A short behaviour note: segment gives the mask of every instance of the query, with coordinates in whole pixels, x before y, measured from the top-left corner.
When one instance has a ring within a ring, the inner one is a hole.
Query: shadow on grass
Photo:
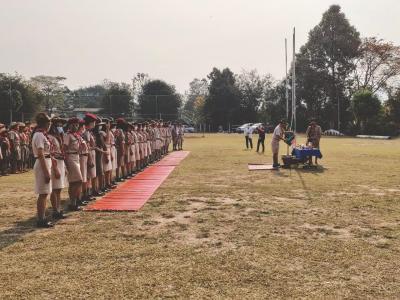
[[[302,185],[302,187],[306,194],[308,200],[311,201],[312,199],[311,194],[308,187],[307,186],[304,179],[302,175],[302,173],[306,173],[304,171],[304,169],[300,168],[295,169],[295,170],[299,178]],[[308,169],[306,172],[310,172]],[[323,173],[323,170],[322,171]]]
[[[37,217],[30,217],[32,218],[14,223],[13,227],[0,232],[0,250],[1,250],[17,242],[22,241],[24,236],[41,228],[36,227],[36,225]]]
[[[53,230],[51,229],[41,228],[37,227],[37,216],[32,216],[31,218],[21,221],[15,222],[11,228],[0,231],[0,250],[1,250],[13,244],[18,242],[23,241],[24,236],[30,233],[40,230]],[[62,220],[48,219],[55,225]],[[61,204],[65,212],[66,201],[62,199]],[[49,210],[46,210],[46,216],[49,217]]]

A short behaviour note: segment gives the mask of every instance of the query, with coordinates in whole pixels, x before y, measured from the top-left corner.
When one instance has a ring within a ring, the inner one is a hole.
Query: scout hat
[[[67,123],[70,125],[71,124],[78,124],[80,123],[80,119],[76,117],[73,117],[69,119]]]
[[[50,122],[50,118],[46,113],[42,112],[36,115],[35,120],[38,126],[43,126],[45,124]]]
[[[90,113],[86,113],[84,119],[87,122],[93,122],[97,121],[98,117],[94,114]]]
[[[19,126],[19,123],[17,122],[13,122],[10,124],[10,128],[14,128]]]
[[[52,119],[51,117],[51,122],[54,123],[59,123],[63,124],[67,123],[67,120],[63,118],[59,117],[53,117]]]

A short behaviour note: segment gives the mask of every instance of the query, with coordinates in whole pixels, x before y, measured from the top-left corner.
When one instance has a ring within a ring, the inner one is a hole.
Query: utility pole
[[[10,108],[10,124],[11,124],[13,120],[13,116],[12,105],[13,105],[12,96],[11,81],[10,80],[9,87],[9,92]]]

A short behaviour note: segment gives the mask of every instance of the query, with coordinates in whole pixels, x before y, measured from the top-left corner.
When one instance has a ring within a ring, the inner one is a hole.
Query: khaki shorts
[[[272,140],[271,145],[272,153],[274,154],[278,154],[279,152],[279,141],[276,141]]]

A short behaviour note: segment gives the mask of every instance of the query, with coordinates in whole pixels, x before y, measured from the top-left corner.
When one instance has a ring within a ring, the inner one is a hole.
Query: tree
[[[351,109],[354,115],[355,123],[356,127],[361,129],[361,133],[365,133],[365,130],[372,120],[378,116],[381,110],[382,106],[380,101],[377,96],[373,94],[370,90],[360,90],[354,94],[352,100],[351,105]]]
[[[0,73],[0,122],[8,123],[12,120],[25,120],[32,119],[36,112],[42,109],[41,103],[42,103],[44,99],[41,93],[21,76],[19,75],[9,75]]]
[[[339,116],[342,123],[346,123],[350,121],[351,115],[346,113],[350,103],[351,75],[355,68],[354,61],[359,54],[359,47],[361,43],[359,33],[348,21],[338,5],[332,5],[323,15],[321,22],[310,31],[307,43],[301,47],[300,52],[297,56],[297,96],[300,102],[304,102],[307,108],[311,108],[313,114],[319,113],[320,118],[324,120],[325,126],[333,127],[336,123],[336,128],[340,129]]]
[[[365,89],[369,89],[374,93],[386,88],[387,88],[389,82],[400,75],[400,47],[396,46],[391,43],[375,37],[364,38],[359,50],[360,54],[355,61],[356,68],[355,68],[353,76],[356,90]]]
[[[189,85],[189,90],[187,94],[187,100],[184,106],[184,110],[188,112],[193,112],[194,110],[194,106],[195,102],[198,97],[206,97],[208,93],[208,90],[209,84],[206,78],[200,79],[196,78],[190,82]]]
[[[102,99],[102,107],[104,108],[103,112],[111,116],[116,117],[124,116],[127,117],[131,116],[132,114],[130,103],[132,98],[130,89],[130,85],[123,83],[109,82],[105,82],[105,87],[106,91]]]
[[[271,76],[272,75],[260,76],[255,69],[250,71],[243,70],[242,73],[236,76],[236,84],[240,92],[241,99],[240,103],[241,121],[244,122],[253,122],[257,121],[258,117],[258,113],[263,99],[266,94],[267,90],[271,88],[273,84],[273,80]]]
[[[137,73],[135,77],[133,79],[133,96],[132,109],[135,114],[136,110],[136,107],[139,103],[139,98],[140,96],[143,92],[143,88],[150,80],[148,74],[144,73]]]
[[[140,112],[144,118],[160,118],[167,120],[173,120],[178,118],[178,113],[182,102],[181,97],[176,91],[174,86],[170,85],[165,82],[161,80],[151,80],[144,84],[142,93],[139,97],[139,102]]]
[[[215,67],[212,72],[208,76],[209,81],[210,79],[209,93],[205,100],[204,107],[204,112],[206,119],[209,121],[215,130],[220,125],[228,129],[229,124],[236,124],[241,121],[240,112],[240,92],[235,83],[235,76],[229,68],[226,68],[221,71]]]
[[[65,86],[61,83],[67,78],[60,76],[39,75],[31,78],[31,82],[38,90],[42,92],[45,98],[45,110],[50,113],[56,106],[64,106],[64,94],[66,91]]]
[[[107,91],[107,90],[104,84],[97,84],[89,86],[86,87],[82,87],[75,90],[70,91],[67,95],[66,101],[70,103],[73,107],[77,107],[82,108],[82,107],[93,108],[101,108],[103,104],[102,102],[103,98]]]
[[[394,123],[397,127],[398,128],[400,128],[400,89],[396,89],[398,90],[393,93],[389,93],[389,98],[386,102],[385,105],[386,112],[389,120]]]

